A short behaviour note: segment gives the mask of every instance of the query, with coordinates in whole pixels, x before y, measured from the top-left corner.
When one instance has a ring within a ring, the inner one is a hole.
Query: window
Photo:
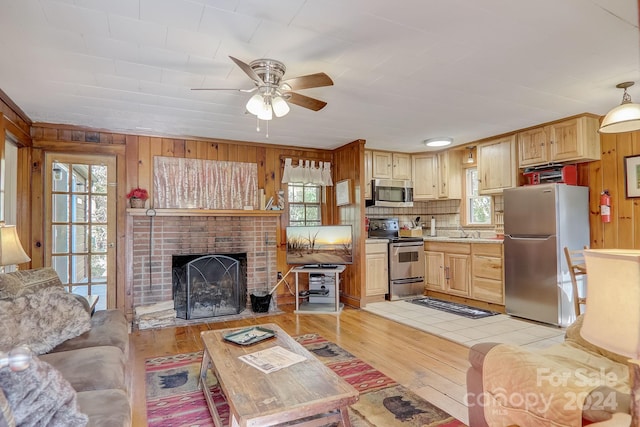
[[[321,225],[321,185],[288,183],[288,190],[289,214],[289,224],[293,226],[312,225]]]
[[[492,200],[490,196],[483,196],[479,195],[478,186],[478,175],[477,168],[468,168],[466,171],[465,187],[466,217],[466,225],[490,225],[492,222]]]

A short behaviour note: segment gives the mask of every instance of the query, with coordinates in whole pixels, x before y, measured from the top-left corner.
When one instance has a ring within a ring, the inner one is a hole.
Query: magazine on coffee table
[[[249,354],[239,356],[239,359],[248,364],[267,374],[306,360],[305,357],[285,349],[279,346],[275,346],[270,348]]]

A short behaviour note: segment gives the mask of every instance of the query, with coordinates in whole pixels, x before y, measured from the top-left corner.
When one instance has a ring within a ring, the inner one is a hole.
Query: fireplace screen
[[[246,308],[247,293],[246,254],[213,254],[211,255],[181,255],[173,256],[173,287],[174,307],[179,317],[186,320],[237,314]]]

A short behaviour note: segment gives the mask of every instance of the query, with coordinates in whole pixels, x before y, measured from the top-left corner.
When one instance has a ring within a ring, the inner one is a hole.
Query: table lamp
[[[587,289],[587,299],[583,325],[580,333],[584,339],[604,349],[629,357],[631,400],[631,426],[640,426],[640,250],[612,249],[590,249],[584,251],[588,282]]]
[[[15,225],[8,225],[0,224],[0,266],[14,265],[27,262],[31,260],[29,256],[25,252],[18,237]]]

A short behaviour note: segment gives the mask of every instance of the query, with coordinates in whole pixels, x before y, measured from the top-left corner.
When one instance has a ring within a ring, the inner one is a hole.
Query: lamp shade
[[[254,94],[249,100],[246,105],[246,109],[252,114],[258,116],[264,109],[265,103],[262,94]]]
[[[588,282],[587,289],[587,301],[581,335],[591,343],[618,354],[632,358],[638,358],[640,351],[640,250],[610,249],[584,250]]]
[[[602,133],[617,133],[630,132],[640,130],[640,104],[628,102],[629,103],[624,103],[612,109],[605,117],[602,122],[599,132]]]
[[[290,108],[286,101],[280,96],[277,96],[273,98],[272,102],[272,106],[274,114],[279,118],[284,116],[289,113],[290,109]]]
[[[19,264],[30,261],[30,257],[25,252],[19,240],[15,226],[11,225],[6,225],[4,226],[0,226],[0,265],[3,266]]]

